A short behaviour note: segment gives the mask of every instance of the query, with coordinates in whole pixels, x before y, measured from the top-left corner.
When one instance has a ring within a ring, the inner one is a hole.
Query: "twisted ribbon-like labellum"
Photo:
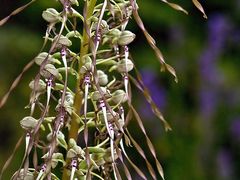
[[[30,140],[31,137],[29,133],[27,133],[25,139],[25,154],[26,156],[27,152]]]
[[[65,118],[64,114],[61,114],[59,123],[57,127],[56,134],[58,134],[61,128],[64,124],[64,118]]]
[[[78,160],[74,159],[71,161],[71,165],[72,169],[71,167],[71,173],[70,180],[73,180],[75,172],[76,172],[77,166],[77,161]]]
[[[111,139],[114,139],[114,137],[110,130],[108,121],[107,116],[107,112],[105,102],[102,100],[100,100],[99,103],[99,107],[100,107],[102,111],[105,124],[105,125],[107,129],[107,131]]]
[[[86,120],[87,108],[87,104],[88,94],[89,88],[91,81],[91,79],[89,75],[85,75],[84,80],[84,86],[85,84],[84,89],[84,117]]]
[[[109,131],[110,134],[109,134],[111,138],[110,141],[111,156],[112,160],[113,170],[115,179],[117,180],[118,179],[116,173],[116,166],[115,162],[114,149],[114,134],[113,125],[114,124],[110,123],[109,123],[108,127],[109,125],[109,129],[110,133]]]
[[[127,62],[129,55],[129,50],[127,46],[124,46],[125,59],[125,63],[126,73],[124,76],[124,85],[127,98],[128,96],[128,83],[127,68]]]
[[[46,80],[47,84],[47,100],[46,107],[50,106],[49,105],[50,98],[51,94],[51,89],[53,86],[53,76],[49,76],[51,77]]]
[[[47,167],[47,166],[45,163],[41,168],[41,169],[36,179],[37,180],[38,180],[42,179]]]

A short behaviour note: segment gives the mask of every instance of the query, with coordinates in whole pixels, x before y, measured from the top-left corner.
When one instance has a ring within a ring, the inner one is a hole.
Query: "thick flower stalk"
[[[136,142],[127,128],[128,122],[134,117],[146,139],[147,144],[154,159],[158,174],[164,179],[163,171],[158,159],[154,148],[147,134],[140,117],[131,102],[132,95],[131,90],[131,84],[135,85],[143,94],[151,105],[153,111],[163,123],[166,130],[171,129],[156,106],[143,83],[131,57],[129,45],[135,40],[135,34],[127,29],[128,22],[133,16],[145,35],[150,45],[154,50],[161,64],[162,68],[168,70],[177,79],[174,69],[170,65],[166,64],[159,49],[157,48],[153,39],[146,30],[137,12],[138,8],[136,0],[89,0],[83,1],[84,5],[82,14],[73,8],[79,5],[78,0],[58,0],[62,5],[62,11],[60,12],[53,8],[49,8],[42,13],[42,17],[49,23],[45,36],[43,49],[34,60],[35,64],[39,66],[39,72],[29,85],[32,90],[29,103],[30,115],[23,118],[20,122],[21,127],[25,130],[25,141],[26,147],[22,163],[18,171],[13,175],[13,179],[71,179],[90,179],[94,178],[103,179],[132,179],[128,166],[132,167],[141,178],[147,180],[147,175],[143,173],[127,154],[124,147],[133,145],[136,150],[145,161],[151,177],[156,180],[158,176],[154,170],[153,166],[149,161],[140,145]],[[187,12],[176,4],[163,1],[178,10]],[[73,46],[76,39],[80,41],[80,50],[76,51]],[[120,174],[118,163],[122,166],[125,174]],[[58,177],[55,173],[61,171],[62,177]],[[46,50],[45,44],[50,44],[50,48]],[[71,86],[71,82],[75,82],[75,89]],[[81,31],[78,24],[83,24]]]

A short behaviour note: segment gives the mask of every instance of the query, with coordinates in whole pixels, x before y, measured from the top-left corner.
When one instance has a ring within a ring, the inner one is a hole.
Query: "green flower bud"
[[[120,127],[122,127],[126,124],[125,123],[123,119],[119,119],[118,122]]]
[[[68,32],[66,35],[67,38],[75,37],[76,38],[80,38],[81,36],[81,34],[76,30],[75,30]]]
[[[53,169],[57,166],[58,162],[64,162],[64,158],[62,153],[53,153],[51,161],[51,165]]]
[[[111,163],[109,162],[113,162],[112,161],[111,151],[109,147],[107,150],[107,151],[103,157],[105,161]],[[114,148],[114,161],[118,159],[118,156],[116,151]]]
[[[67,144],[65,138],[65,136],[60,130],[57,134],[57,140],[58,144],[65,148],[66,150],[67,148]]]
[[[50,55],[47,54],[49,53],[43,52],[39,54],[34,60],[37,65],[41,65],[42,63],[47,57],[48,55],[48,60],[47,58],[48,63],[50,63],[55,64],[53,63],[61,64],[61,62],[57,59],[53,58],[52,55],[48,54]]]
[[[38,122],[39,121],[34,118],[30,116],[26,116],[28,117],[24,117],[20,122],[21,127],[26,130],[31,130],[35,128]]]
[[[90,56],[85,56],[82,58],[83,64],[90,62],[92,62],[92,58],[91,60]]]
[[[121,1],[116,2],[119,4],[115,5],[114,6],[113,11],[116,19],[122,19],[123,15],[125,17],[130,17],[132,14],[132,8],[129,2],[130,1],[119,0]]]
[[[101,33],[104,34],[108,33],[109,31],[109,26],[105,20],[102,20],[99,28],[101,29]],[[97,28],[98,21],[95,21],[95,23],[93,23],[92,29],[94,32]]]
[[[82,148],[76,145],[77,146],[75,146],[72,148],[68,150],[67,154],[67,158],[72,158],[81,156],[82,157],[83,157],[85,153],[82,149]]]
[[[120,46],[124,46],[129,44],[135,39],[136,35],[130,31],[126,30],[122,32],[117,42]]]
[[[29,87],[33,90],[37,91],[38,92],[44,92],[46,89],[46,85],[44,81],[40,79],[39,78],[38,85],[37,83],[35,89],[34,89],[34,85],[35,81],[33,80],[29,83]]]
[[[104,153],[107,151],[103,148],[99,147],[88,147],[89,152],[92,153]]]
[[[51,166],[53,169],[57,166],[58,162],[60,162],[64,163],[64,158],[62,153],[53,153],[51,160]],[[47,153],[43,156],[41,157],[44,159],[48,158],[49,154],[50,153]]]
[[[90,62],[85,63],[80,69],[80,72],[81,74],[85,74],[86,72],[91,71],[92,65],[92,63]]]
[[[79,4],[78,0],[69,0],[73,6],[74,5],[79,6]]]
[[[112,94],[111,101],[112,102],[115,104],[123,103],[127,101],[127,97],[125,91],[120,89],[118,90],[117,90]]]
[[[19,172],[19,173],[18,175],[18,170],[15,174],[14,172],[14,175],[12,179],[23,180],[34,180],[35,178],[34,177],[34,173],[28,170],[25,174],[25,170],[23,169],[22,168]],[[14,176],[19,175],[17,177]]]
[[[70,138],[69,143],[69,148],[73,148],[73,147],[77,146],[76,141],[72,138]]]
[[[66,92],[65,100],[68,105],[71,106],[73,105],[74,101],[74,97],[70,92]]]
[[[91,96],[94,101],[97,101],[102,98],[102,96],[99,91],[94,91]],[[101,87],[101,89],[105,95],[107,92],[107,88],[103,87]]]
[[[104,153],[93,153],[92,156],[92,158],[98,166],[100,166],[104,164],[105,164],[105,160],[103,159]]]
[[[64,46],[68,46],[68,47],[72,45],[71,39],[70,41],[66,36],[60,35],[60,36],[57,43]],[[53,41],[56,41],[58,37],[58,35],[56,35]]]
[[[98,79],[100,86],[105,86],[108,82],[108,77],[103,71],[99,70],[97,72]]]
[[[121,32],[122,33],[119,29],[115,28],[115,29],[110,30],[108,34],[108,35],[113,37],[117,37],[117,38],[121,36]]]
[[[119,118],[118,121],[118,125],[114,126],[114,131],[119,131],[120,129],[120,132],[125,124],[124,120],[123,120]]]
[[[117,44],[117,42],[121,34],[121,31],[119,29],[115,28],[113,29],[111,29],[108,33],[103,36],[103,40],[102,43],[105,44],[107,42],[111,42],[113,44]]]
[[[118,113],[117,113],[113,111],[113,114],[109,112],[107,112],[107,120],[111,122],[112,121],[114,121],[114,117],[116,117],[118,120],[119,116]],[[102,111],[100,111],[99,114],[99,120],[104,124],[105,123],[104,118]]]
[[[49,8],[47,9],[44,11],[43,11],[42,15],[43,19],[50,23],[55,23],[61,20],[61,17],[59,12],[53,8]]]
[[[76,155],[81,155],[81,156],[85,154],[85,153],[80,146],[77,146],[73,147],[74,151],[78,154]]]
[[[44,68],[40,73],[43,77],[48,78],[50,78],[51,74],[52,75],[58,79],[60,78],[60,75],[58,71],[55,67],[55,66],[51,64],[47,64]]]
[[[57,134],[57,141],[58,145],[62,146],[63,148],[67,149],[67,144],[65,140],[65,136],[60,130]],[[52,132],[47,135],[47,139],[48,141],[52,141]]]
[[[123,73],[131,71],[133,69],[134,65],[130,59],[127,59],[127,62],[126,59],[122,59],[118,62],[117,67],[118,72]]]
[[[111,96],[110,91],[105,87],[101,87],[101,89],[103,92],[103,94],[99,94],[101,93],[98,91],[94,91],[91,95],[92,100],[95,101],[99,101],[97,100],[102,99],[102,95],[103,96],[106,98],[110,98]]]
[[[83,64],[84,64],[80,69],[80,73],[83,74],[84,74],[88,71],[91,71],[92,65],[92,61],[90,57],[88,56],[84,56],[82,60],[83,60]]]
[[[77,156],[77,152],[76,154],[75,150],[71,149],[69,149],[66,156],[68,156],[66,157],[70,159],[76,157]]]
[[[66,92],[65,98],[64,105],[63,105],[66,111],[70,114],[72,113],[73,108],[72,106],[74,102],[73,98],[74,98],[72,94],[70,92]],[[61,97],[58,101],[58,104],[55,109],[57,110],[58,109],[62,106],[61,102],[62,103]]]

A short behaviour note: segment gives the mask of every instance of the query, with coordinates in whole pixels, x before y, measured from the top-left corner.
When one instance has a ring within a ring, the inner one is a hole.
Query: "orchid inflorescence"
[[[157,179],[158,175],[154,172],[154,168],[147,158],[142,148],[134,139],[127,128],[129,120],[135,118],[146,139],[147,144],[154,158],[158,174],[164,179],[163,170],[157,158],[155,150],[147,134],[140,117],[131,102],[131,83],[141,90],[151,106],[153,111],[163,123],[166,130],[172,130],[154,103],[146,87],[145,87],[130,55],[129,46],[135,38],[135,34],[126,28],[132,15],[146,37],[150,45],[154,50],[163,68],[167,70],[177,79],[174,69],[170,65],[166,64],[159,49],[157,48],[153,39],[146,30],[137,12],[138,8],[136,0],[103,0],[99,2],[95,0],[88,0],[84,1],[83,15],[73,8],[80,5],[77,0],[58,0],[62,5],[62,11],[60,12],[53,8],[49,8],[42,13],[43,19],[49,23],[44,39],[43,50],[46,49],[45,45],[50,44],[49,50],[40,52],[34,61],[39,67],[39,72],[29,85],[32,91],[29,105],[30,115],[23,118],[20,122],[21,127],[26,131],[25,138],[26,147],[22,163],[18,171],[13,175],[12,179],[59,179],[55,173],[60,170],[62,174],[62,179],[90,179],[94,178],[105,179],[122,179],[123,174],[120,173],[118,164],[122,165],[124,172],[124,179],[132,179],[127,165],[131,166],[142,179],[149,179],[131,159],[124,148],[134,146],[136,150],[145,161],[150,174],[153,179]],[[73,39],[80,39],[80,53],[73,50]],[[163,1],[178,10],[187,12],[178,5]],[[83,24],[83,30],[82,35],[78,30],[78,24]],[[90,128],[94,133],[94,141],[90,140]],[[77,84],[74,91],[70,85],[73,81]],[[204,13],[199,3],[195,0],[195,5]],[[84,144],[79,143],[80,138],[84,139]],[[130,72],[135,69],[135,74]]]

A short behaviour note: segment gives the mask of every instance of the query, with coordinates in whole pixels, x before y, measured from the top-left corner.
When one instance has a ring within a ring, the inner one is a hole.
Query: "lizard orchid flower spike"
[[[13,179],[60,179],[54,173],[62,174],[62,180],[85,179],[90,180],[95,177],[102,180],[113,178],[117,180],[126,179],[132,179],[127,166],[131,166],[142,179],[148,180],[146,173],[153,179],[157,180],[156,170],[164,180],[163,170],[158,160],[156,152],[139,115],[133,105],[131,99],[133,95],[130,86],[135,85],[143,94],[150,105],[154,114],[160,119],[167,131],[171,129],[169,125],[156,105],[142,81],[129,50],[136,35],[127,28],[130,21],[134,19],[146,38],[150,46],[154,51],[161,65],[161,70],[167,70],[177,79],[176,72],[165,60],[154,39],[147,31],[138,13],[137,0],[83,0],[82,13],[78,10],[82,7],[74,8],[80,4],[77,0],[58,0],[63,10],[57,10],[52,7],[45,10],[42,14],[43,19],[49,24],[45,34],[43,45],[39,54],[24,69],[14,82],[9,91],[0,102],[0,108],[5,103],[9,94],[17,85],[23,74],[34,64],[39,65],[39,71],[29,85],[31,92],[29,106],[31,115],[21,119],[20,124],[26,133],[25,140],[25,153],[19,170],[13,175]],[[144,137],[151,154],[155,161],[155,164],[149,162],[147,155],[131,134],[131,129],[126,127],[131,119],[135,119]],[[139,155],[145,162],[149,172],[143,172],[131,159],[127,154],[127,146],[134,148]],[[0,26],[4,24],[8,19],[27,7],[37,0],[31,0],[29,3],[17,9],[4,19],[0,21]],[[175,3],[171,3],[166,0],[161,1],[177,10],[187,13],[185,9]],[[193,4],[206,16],[202,6],[197,0],[192,0]],[[0,179],[13,156],[13,154],[6,163],[0,175]],[[76,51],[75,43],[80,41],[80,49]],[[39,162],[44,163],[41,167],[40,172],[37,168]],[[45,154],[42,160],[38,159],[41,153]],[[123,171],[117,168],[123,167]],[[78,31],[81,26],[82,32]],[[34,169],[30,167],[33,163]],[[134,68],[135,73],[131,72]],[[32,164],[28,161],[33,160]]]

